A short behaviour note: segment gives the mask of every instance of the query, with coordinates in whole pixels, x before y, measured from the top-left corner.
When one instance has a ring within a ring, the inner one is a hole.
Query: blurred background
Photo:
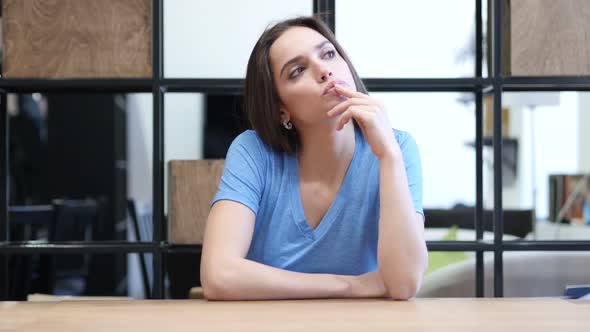
[[[14,211],[56,211],[46,223],[13,222],[10,240],[92,240],[151,241],[152,196],[153,106],[151,93],[112,94],[104,93],[32,93],[8,95],[10,163],[9,176],[9,202]],[[501,161],[493,160],[492,127],[492,96],[484,96],[483,200],[484,204],[484,239],[492,239],[493,163],[501,162],[505,240],[590,240],[590,109],[590,92],[504,92],[502,100],[503,152]],[[336,1],[336,34],[362,78],[463,78],[475,76],[475,1],[395,0]],[[392,127],[407,131],[416,139],[422,159],[427,240],[475,240],[474,209],[476,200],[475,101],[474,93],[446,92],[369,92],[385,103]],[[285,18],[313,13],[313,1],[233,0],[208,1],[168,0],[164,2],[164,74],[165,78],[243,79],[248,56],[258,36],[272,23]],[[21,255],[10,261],[11,284],[14,295],[24,297],[31,292],[61,295],[101,295],[145,298],[153,280],[151,254],[80,254],[76,255]],[[241,112],[241,96],[235,92],[221,93],[165,93],[165,185],[167,189],[168,160],[223,159],[232,140],[248,126]],[[589,280],[588,264],[575,276],[554,276],[551,271],[573,268],[585,253],[515,252],[506,253],[506,295],[561,295],[562,286],[584,276]],[[431,252],[431,263],[421,296],[475,296],[475,284],[447,285],[449,278],[474,278],[474,252]],[[166,297],[186,298],[190,287],[198,285],[198,254],[170,254],[167,261]],[[549,269],[534,273],[544,276],[537,287],[521,288],[529,280],[522,261]],[[487,12],[484,4],[484,44],[487,36]],[[487,61],[483,61],[484,77],[488,75]]]

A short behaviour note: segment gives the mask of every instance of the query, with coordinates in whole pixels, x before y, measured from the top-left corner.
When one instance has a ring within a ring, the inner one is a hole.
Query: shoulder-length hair
[[[255,45],[253,49],[248,62],[244,90],[244,103],[243,108],[252,128],[256,131],[263,141],[275,151],[293,154],[300,143],[300,139],[296,129],[287,130],[280,124],[280,100],[273,77],[270,56],[270,49],[274,42],[286,31],[292,27],[306,27],[314,30],[322,35],[332,43],[341,57],[346,61],[353,77],[358,92],[368,93],[366,88],[344,50],[337,41],[333,33],[319,17],[298,17],[282,21],[265,30]]]

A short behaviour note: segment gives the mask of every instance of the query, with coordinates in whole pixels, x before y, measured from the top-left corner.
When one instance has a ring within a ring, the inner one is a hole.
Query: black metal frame
[[[483,96],[482,85],[477,85],[475,89],[475,98],[476,138],[475,142],[476,156],[476,204],[474,224],[476,231],[476,241],[482,241],[483,237],[483,141]],[[482,81],[483,51],[483,33],[482,4],[482,0],[476,0],[475,21],[476,34],[475,35],[476,54],[475,69],[475,78]],[[476,297],[484,297],[484,251],[480,250],[476,250]]]
[[[163,0],[152,0],[152,30],[153,36],[152,40],[153,44],[152,51],[152,65],[153,83],[152,87],[153,99],[153,188],[152,192],[153,206],[153,237],[152,241],[154,245],[153,258],[153,272],[154,279],[152,293],[154,299],[164,298],[164,254],[162,245],[165,239],[162,232],[165,228],[164,201],[165,197],[164,190],[164,169],[165,165],[164,150],[164,90],[161,84],[164,75],[163,56]]]
[[[165,240],[166,220],[164,213],[164,97],[166,92],[242,93],[243,79],[184,79],[164,78],[163,57],[163,0],[152,0],[152,37],[153,75],[152,79],[79,79],[57,80],[35,79],[0,79],[0,126],[3,130],[0,139],[0,263],[7,272],[7,258],[13,254],[45,253],[50,254],[81,253],[133,253],[144,252],[153,254],[154,283],[152,292],[153,298],[164,298],[165,253],[201,253],[201,247],[196,245],[171,245]],[[23,242],[11,242],[8,236],[8,132],[9,128],[5,94],[9,92],[89,92],[151,92],[153,96],[153,238],[151,242],[74,242],[50,243],[33,241]],[[494,100],[493,116],[494,120],[493,141],[494,160],[500,160],[502,152],[501,104],[503,91],[590,91],[590,77],[504,77],[502,71],[502,0],[493,0],[493,74],[488,78],[482,78],[483,43],[482,0],[474,0],[476,4],[475,16],[476,32],[476,53],[474,78],[364,79],[369,91],[444,92],[473,92],[475,97],[476,139],[476,206],[474,218],[477,238],[473,241],[428,241],[428,250],[441,251],[474,251],[476,255],[476,297],[484,296],[484,273],[483,252],[494,252],[494,296],[503,297],[503,251],[515,251],[590,250],[590,241],[502,241],[503,225],[502,196],[502,171],[500,163],[494,163],[494,241],[483,241],[483,146],[482,141],[483,131],[482,100],[484,94],[493,94]],[[322,13],[329,26],[335,31],[335,0],[312,0],[314,13]],[[0,299],[7,299],[8,293],[7,275],[0,275]]]

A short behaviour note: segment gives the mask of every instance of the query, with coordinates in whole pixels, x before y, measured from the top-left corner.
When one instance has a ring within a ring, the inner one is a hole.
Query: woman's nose
[[[319,82],[320,83],[324,82],[330,79],[331,76],[333,76],[330,65],[324,61],[320,59],[312,59],[310,66],[313,70],[314,75],[317,75],[316,78]]]
[[[328,68],[324,68],[321,73],[320,78],[322,82],[327,81],[332,75],[332,73]]]

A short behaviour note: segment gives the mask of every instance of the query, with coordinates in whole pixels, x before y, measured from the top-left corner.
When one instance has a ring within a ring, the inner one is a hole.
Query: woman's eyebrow
[[[286,62],[283,66],[280,72],[279,77],[281,77],[283,73],[284,70],[290,65],[299,61],[304,57],[300,55],[298,55]],[[314,49],[321,49],[324,45],[328,44],[332,44],[331,43],[329,40],[324,40],[324,41],[315,46]]]

